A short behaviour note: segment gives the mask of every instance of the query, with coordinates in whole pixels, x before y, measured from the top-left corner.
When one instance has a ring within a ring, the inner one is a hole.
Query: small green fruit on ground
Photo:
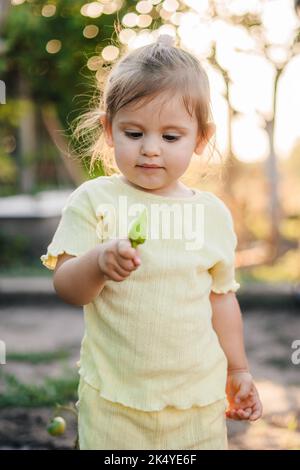
[[[140,244],[144,243],[147,237],[147,211],[145,207],[144,209],[139,215],[133,222],[129,228],[128,237],[131,243],[131,246],[134,248]]]
[[[55,436],[62,435],[65,431],[66,427],[66,423],[64,419],[63,418],[58,416],[53,419],[52,420],[49,425],[48,424],[47,430],[50,435]]]

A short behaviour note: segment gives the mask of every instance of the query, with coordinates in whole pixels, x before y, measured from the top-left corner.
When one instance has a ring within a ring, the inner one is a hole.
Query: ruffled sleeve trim
[[[98,244],[99,244],[99,238],[97,234],[97,219],[95,215],[93,207],[87,193],[82,189],[82,185],[74,191],[64,207],[63,207],[60,221],[51,241],[47,248],[47,253],[40,256],[40,260],[45,267],[51,270],[55,269],[57,262],[58,256],[64,253],[73,256],[80,256]]]
[[[78,256],[78,253],[70,252],[70,250],[67,251],[63,249],[58,249],[52,248],[54,249],[48,249],[48,250],[47,254],[41,256],[40,259],[42,262],[42,264],[50,270],[54,270],[56,266],[58,258],[58,256],[63,254],[65,253],[72,256]]]
[[[214,293],[221,294],[225,294],[231,291],[234,292],[235,292],[241,287],[240,283],[239,283],[234,280],[227,286],[225,286],[221,288],[215,287],[212,286],[211,289]]]

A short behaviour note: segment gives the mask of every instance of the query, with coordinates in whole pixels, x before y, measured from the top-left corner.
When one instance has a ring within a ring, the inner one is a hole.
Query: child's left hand
[[[259,397],[258,392],[254,384],[252,376],[249,372],[229,372],[227,377],[226,392],[229,405],[228,409],[226,411],[226,417],[237,420],[247,420],[254,421],[258,419],[262,416],[262,404]]]

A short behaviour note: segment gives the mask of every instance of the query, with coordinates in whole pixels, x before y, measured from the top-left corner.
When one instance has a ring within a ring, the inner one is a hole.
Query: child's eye
[[[135,139],[137,139],[142,136],[142,133],[138,132],[133,132],[125,131],[125,135],[128,137]],[[167,135],[163,135],[164,138],[169,142],[173,142],[179,139],[179,136]]]
[[[131,132],[125,131],[125,135],[131,138],[135,138],[133,139],[139,138],[142,134],[143,133],[137,132]]]
[[[179,136],[165,135],[164,136],[164,137],[167,141],[172,142],[173,142],[179,139]]]

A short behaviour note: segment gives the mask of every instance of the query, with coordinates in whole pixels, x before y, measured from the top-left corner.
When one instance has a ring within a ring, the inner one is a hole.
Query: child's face
[[[177,181],[186,170],[194,152],[201,155],[206,143],[198,134],[198,123],[195,116],[191,117],[188,113],[180,96],[173,95],[168,97],[164,94],[156,97],[147,104],[138,103],[138,108],[130,104],[120,109],[115,116],[111,125],[103,116],[101,120],[106,130],[105,134],[107,143],[114,148],[116,164],[128,181],[142,188],[155,192],[162,190],[165,195],[175,193],[180,187]],[[207,136],[208,140],[214,132],[214,126],[210,124]],[[159,168],[144,168],[144,165],[155,165]]]

